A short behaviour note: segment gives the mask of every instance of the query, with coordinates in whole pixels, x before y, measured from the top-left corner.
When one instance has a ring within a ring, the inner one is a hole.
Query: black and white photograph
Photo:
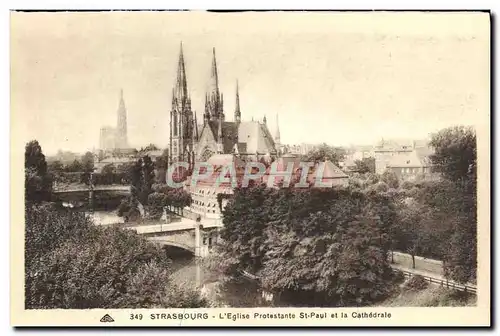
[[[355,324],[413,325],[453,323],[490,325],[490,14],[486,12],[327,12],[87,11],[10,11],[11,196],[12,273],[18,280],[11,289],[13,322],[19,325],[180,325],[266,325],[319,324],[326,325]],[[422,318],[400,308],[453,308],[437,311]],[[78,311],[92,313],[92,318],[69,321]]]

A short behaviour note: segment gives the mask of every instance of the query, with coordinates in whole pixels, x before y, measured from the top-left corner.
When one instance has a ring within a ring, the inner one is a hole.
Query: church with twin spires
[[[279,156],[280,140],[278,124],[274,139],[268,128],[266,117],[261,121],[243,121],[238,86],[237,82],[235,91],[236,99],[233,121],[227,121],[224,109],[223,93],[219,90],[219,83],[215,47],[213,51],[209,89],[205,96],[205,106],[202,121],[198,122],[197,114],[192,109],[187,82],[186,71],[183,52],[181,43],[176,82],[172,92],[172,105],[170,115],[170,129],[169,162],[183,161],[192,164],[199,161],[206,161],[215,154],[233,154],[245,161],[252,160],[265,160],[269,162]]]

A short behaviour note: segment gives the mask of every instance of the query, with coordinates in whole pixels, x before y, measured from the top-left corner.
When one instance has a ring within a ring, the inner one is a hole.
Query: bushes
[[[27,309],[61,308],[66,309],[113,308],[140,308],[199,307],[205,304],[196,292],[186,290],[172,284],[170,278],[170,262],[160,247],[131,231],[113,227],[97,227],[82,213],[76,213],[68,211],[60,212],[49,206],[26,208],[25,305]]]
[[[429,285],[429,284],[422,275],[413,275],[405,284],[404,288],[408,290],[411,290],[418,291],[426,289]]]

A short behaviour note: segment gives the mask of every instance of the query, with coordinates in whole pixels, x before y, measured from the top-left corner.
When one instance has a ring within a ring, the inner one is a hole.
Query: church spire
[[[207,94],[208,96],[208,104],[210,119],[213,120],[224,119],[223,106],[223,99],[222,95],[219,90],[218,72],[215,52],[215,48],[213,48],[213,56],[211,68],[211,72],[209,86]]]
[[[126,111],[123,94],[123,89],[120,89],[120,94],[119,105],[117,113],[117,133],[115,147],[122,149],[128,147],[127,130],[127,120]]]
[[[278,156],[282,154],[282,150],[280,137],[279,124],[278,114],[276,114],[276,128],[275,141],[275,145]]]
[[[179,60],[178,62],[177,77],[175,89],[176,94],[176,98],[178,98],[180,104],[185,98],[187,100],[188,96],[187,85],[187,80],[184,60],[182,43],[181,41],[180,48]]]
[[[170,140],[170,153],[172,153],[172,158],[179,160],[188,160],[193,144],[193,136],[191,127],[193,122],[193,112],[191,109],[191,102],[188,91],[187,82],[185,63],[184,59],[182,42],[181,41],[177,69],[177,74],[174,87],[172,91],[171,129]]]
[[[218,82],[218,75],[216,59],[215,48],[213,48],[213,56],[212,63],[211,72],[210,89],[212,93],[216,93],[217,94],[219,93]]]
[[[276,129],[275,138],[276,142],[279,142],[280,141],[280,137],[279,122],[278,114],[276,114]]]
[[[210,111],[210,107],[208,99],[208,94],[206,94],[205,97],[205,111],[203,115],[204,119],[204,124],[208,123],[208,120],[209,122],[211,118]]]
[[[194,120],[194,129],[195,141],[197,142],[199,138],[198,129],[197,115],[195,111]]]
[[[241,114],[240,107],[239,92],[239,88],[238,81],[236,81],[236,97],[235,112],[234,117],[236,122],[239,123],[241,122]]]

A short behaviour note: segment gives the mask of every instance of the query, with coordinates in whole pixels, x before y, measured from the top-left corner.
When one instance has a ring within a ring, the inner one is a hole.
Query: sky
[[[116,126],[119,92],[123,88],[128,121],[128,141],[136,148],[152,143],[164,148],[168,144],[171,94],[175,81],[180,44],[182,40],[189,89],[193,108],[201,121],[204,110],[204,96],[209,82],[212,48],[216,49],[220,88],[224,96],[224,110],[228,120],[233,120],[236,80],[239,84],[242,120],[261,120],[266,115],[271,133],[275,134],[277,114],[282,143],[328,143],[333,145],[372,144],[383,138],[401,138],[420,139],[442,128],[459,124],[479,126],[489,122],[490,100],[490,31],[488,14],[468,13],[299,13],[114,12],[76,13],[13,13],[11,17],[11,107],[12,131],[25,142],[37,138],[45,153],[52,154],[60,149],[81,152],[99,145],[99,129],[103,126]]]

